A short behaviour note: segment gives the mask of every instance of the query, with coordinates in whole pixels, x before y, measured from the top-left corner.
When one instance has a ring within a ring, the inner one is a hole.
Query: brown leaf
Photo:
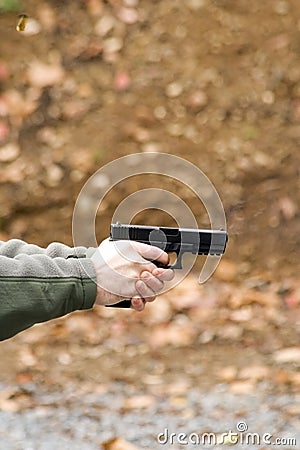
[[[199,112],[206,106],[208,102],[208,98],[206,93],[205,92],[201,90],[197,90],[197,91],[192,92],[189,96],[187,100],[187,105],[190,110],[194,113],[198,113]]]
[[[33,379],[33,375],[31,373],[27,372],[21,372],[17,374],[15,378],[16,383],[21,384],[27,383],[32,381]]]
[[[132,122],[128,123],[124,126],[123,131],[126,136],[127,137],[132,139],[137,142],[141,143],[146,142],[150,140],[150,135],[149,131],[145,128],[138,125]]]
[[[236,280],[238,273],[238,267],[236,263],[232,261],[226,259],[222,259],[220,263],[215,272],[214,276],[219,279],[223,281],[231,282]]]
[[[300,290],[299,288],[289,293],[285,296],[284,297],[284,302],[286,306],[290,309],[294,309],[298,307],[300,304]]]
[[[236,309],[246,305],[250,305],[256,303],[262,306],[270,307],[279,305],[280,301],[278,296],[273,292],[262,292],[252,289],[245,290],[241,289],[237,289],[230,298],[229,303],[232,308]]]
[[[95,33],[99,36],[104,37],[115,27],[116,21],[114,17],[110,15],[103,15],[96,24],[95,27]]]
[[[189,389],[190,385],[190,383],[188,379],[181,379],[174,382],[168,382],[168,383],[165,387],[165,393],[172,396],[179,396],[185,394],[186,394]]]
[[[297,207],[296,203],[289,197],[287,196],[279,199],[279,208],[285,220],[289,221],[290,220],[294,218],[297,212]]]
[[[129,25],[132,24],[136,23],[138,21],[139,17],[137,10],[133,8],[121,7],[116,10],[116,15],[119,20],[124,23]]]
[[[269,367],[261,365],[255,365],[253,366],[247,366],[242,369],[239,373],[239,378],[241,379],[245,379],[252,380],[255,382],[259,380],[268,378],[270,375],[270,371]]]
[[[71,99],[63,103],[62,108],[62,114],[63,118],[67,120],[72,119],[78,119],[85,115],[87,111],[88,111],[90,106],[88,102],[82,100],[76,99]]]
[[[245,308],[235,310],[231,312],[230,316],[229,316],[232,321],[237,322],[245,322],[250,321],[253,317],[253,312],[251,308],[249,307],[243,307]]]
[[[253,382],[249,381],[239,381],[232,383],[229,388],[230,392],[235,393],[233,394],[245,395],[250,394],[254,391],[255,385]]]
[[[7,122],[1,121],[0,122],[0,144],[6,141],[9,136],[10,132],[10,128]]]
[[[23,346],[19,351],[19,356],[18,356],[20,363],[21,361],[22,366],[29,367],[35,366],[36,365],[38,361],[32,350],[29,346]]]
[[[195,307],[208,307],[212,310],[215,306],[215,297],[206,294],[202,286],[200,286],[196,277],[189,276],[182,281],[176,288],[176,295],[173,295],[172,291],[168,296],[171,304],[176,310],[181,311],[186,308],[187,309]]]
[[[284,412],[291,416],[300,417],[300,404],[296,404],[294,405],[289,405],[284,408]]]
[[[14,389],[15,388],[8,388],[0,391],[0,410],[10,412],[17,412],[33,406],[33,401],[29,393],[18,388]]]
[[[0,148],[0,162],[10,162],[14,160],[18,157],[20,153],[20,149],[18,145],[14,143],[9,143]]]
[[[27,91],[26,96],[14,89],[10,89],[3,94],[2,101],[0,105],[0,112],[3,108],[2,115],[8,115],[13,116],[14,123],[16,123],[16,118],[19,125],[21,119],[29,115],[34,112],[37,106],[37,101],[39,97],[39,92],[32,90],[29,94]]]
[[[8,66],[5,62],[1,61],[0,64],[0,82],[3,83],[7,81],[8,81],[10,75],[10,71]]]
[[[275,374],[274,380],[278,383],[283,384],[293,385],[297,387],[300,386],[300,373],[298,372],[293,372],[289,370],[281,369],[282,370],[278,370]]]
[[[300,373],[298,372],[294,373],[291,373],[290,379],[291,383],[297,386],[300,386]]]
[[[275,362],[279,364],[290,363],[300,364],[300,347],[291,347],[283,349],[277,351],[273,354],[273,358]]]
[[[46,64],[38,61],[31,62],[27,71],[27,78],[29,83],[34,86],[39,88],[43,88],[47,86],[51,86],[56,84],[60,84],[64,79],[65,73],[61,65],[53,63],[51,64]]]
[[[114,84],[115,90],[120,92],[123,91],[127,90],[130,87],[131,81],[129,74],[125,71],[118,71],[115,75],[114,80]]]
[[[238,371],[237,367],[233,366],[226,366],[228,367],[224,367],[218,370],[218,374],[219,378],[227,382],[230,382],[236,379]]]
[[[88,13],[92,16],[99,16],[103,11],[103,0],[86,0],[86,5]]]
[[[123,408],[127,410],[138,409],[147,408],[152,406],[155,402],[155,400],[153,396],[149,395],[136,395],[125,399],[123,403]]]
[[[105,442],[102,444],[103,450],[138,450],[140,449],[122,438],[118,437],[117,437]]]
[[[172,345],[177,347],[188,346],[192,342],[195,332],[192,327],[190,323],[180,324],[170,323],[165,325],[159,325],[155,327],[150,334],[149,339],[149,345],[153,348],[158,348],[167,345]]]
[[[243,329],[240,325],[234,324],[230,324],[226,325],[226,324],[218,330],[218,336],[219,336],[223,339],[236,340],[240,339],[243,333]]]
[[[50,32],[54,31],[55,28],[57,23],[57,17],[55,11],[49,4],[50,3],[43,2],[42,5],[37,6],[37,14],[39,18],[40,22],[42,26],[44,31]]]

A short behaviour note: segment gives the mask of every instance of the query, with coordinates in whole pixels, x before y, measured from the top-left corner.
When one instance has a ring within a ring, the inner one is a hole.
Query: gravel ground
[[[266,383],[259,384],[254,395],[236,395],[228,392],[227,387],[223,384],[216,385],[205,392],[196,388],[189,390],[185,397],[177,400],[177,404],[170,404],[170,397],[157,397],[155,403],[142,411],[139,408],[124,412],[123,404],[130,394],[138,394],[134,388],[120,383],[116,383],[110,386],[109,391],[103,394],[90,394],[81,396],[69,388],[65,390],[46,393],[38,386],[32,384],[26,388],[33,396],[37,404],[36,408],[15,412],[0,412],[0,426],[1,450],[53,450],[53,448],[79,450],[93,450],[102,448],[102,443],[118,435],[142,449],[183,448],[209,448],[209,445],[179,444],[176,436],[173,441],[170,436],[165,444],[157,442],[158,433],[164,433],[167,428],[170,434],[184,432],[192,439],[192,433],[214,432],[218,435],[230,430],[236,432],[237,426],[241,427],[246,423],[249,431],[241,434],[245,437],[247,433],[258,433],[261,437],[266,433],[270,433],[272,444],[248,445],[239,442],[233,446],[237,449],[283,448],[288,449],[299,449],[300,435],[300,424],[297,417],[286,413],[297,407],[298,397],[287,394],[275,395],[270,392],[270,386]],[[295,439],[295,443],[279,446],[273,445],[277,437]],[[214,448],[225,447],[220,445]],[[162,442],[166,439],[161,437]]]

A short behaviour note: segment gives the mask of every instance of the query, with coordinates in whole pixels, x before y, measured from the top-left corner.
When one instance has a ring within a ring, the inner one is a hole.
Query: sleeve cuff
[[[95,266],[90,258],[78,258],[77,261],[79,265],[79,269],[82,277],[83,301],[80,309],[88,309],[92,308],[95,302],[97,293],[97,282]]]

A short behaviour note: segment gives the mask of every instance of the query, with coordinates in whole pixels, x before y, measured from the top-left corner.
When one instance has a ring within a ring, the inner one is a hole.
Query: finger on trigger
[[[169,257],[168,253],[164,252],[160,252],[162,253],[155,259],[158,261],[162,264],[167,265],[169,262]]]
[[[150,245],[148,244],[137,242],[132,242],[133,246],[138,253],[143,257],[147,259],[156,260],[158,260],[164,264],[168,262],[168,255],[161,249],[155,246]]]

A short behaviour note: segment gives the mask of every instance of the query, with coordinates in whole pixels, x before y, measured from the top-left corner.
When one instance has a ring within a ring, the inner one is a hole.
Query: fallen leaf
[[[112,37],[105,39],[103,42],[103,51],[108,54],[113,53],[119,52],[122,49],[123,45],[123,41],[121,38],[117,37]]]
[[[155,400],[153,396],[147,395],[136,395],[125,399],[123,403],[123,408],[127,410],[138,409],[148,408],[152,406],[155,402]]]
[[[178,396],[184,394],[186,394],[189,389],[190,385],[190,383],[188,379],[184,379],[169,383],[168,383],[165,388],[165,392],[169,395]]]
[[[136,124],[132,122],[130,122],[125,125],[123,129],[124,134],[128,137],[132,139],[137,142],[142,143],[149,141],[151,136],[149,130]]]
[[[253,382],[247,381],[239,381],[232,383],[229,388],[230,392],[236,394],[243,395],[252,394],[253,390],[254,392],[255,385]]]
[[[239,289],[230,296],[229,300],[229,304],[231,308],[236,309],[243,307],[241,306],[250,305],[256,303],[262,306],[270,307],[271,306],[276,306],[280,304],[280,300],[277,294],[271,291],[263,292],[253,289]]]
[[[280,369],[275,373],[274,380],[277,383],[284,384],[300,386],[300,373],[296,373],[288,370],[282,369]]]
[[[95,33],[99,36],[104,37],[115,27],[116,21],[114,17],[110,15],[103,15],[96,24],[95,27]]]
[[[92,16],[99,16],[103,11],[103,0],[86,0],[86,5],[88,13]]]
[[[128,25],[136,23],[138,21],[139,17],[137,10],[133,8],[121,7],[117,9],[116,14],[117,18],[122,22]]]
[[[197,90],[197,91],[192,92],[189,96],[187,100],[187,105],[190,110],[194,113],[198,113],[199,112],[206,106],[208,102],[208,98],[206,93],[205,92],[201,90]]]
[[[291,292],[284,296],[284,300],[283,298],[285,304],[289,309],[293,309],[297,308],[300,303],[300,289],[298,289],[296,290]]]
[[[165,92],[167,97],[171,98],[175,98],[180,96],[182,94],[183,90],[183,86],[180,82],[176,82],[176,81],[167,85]]]
[[[103,450],[139,450],[139,448],[119,437],[117,437],[102,443]]]
[[[237,310],[231,312],[229,317],[230,317],[231,320],[237,322],[243,322],[250,321],[253,317],[253,312],[251,308],[246,308],[247,307]]]
[[[20,149],[18,145],[14,143],[8,143],[0,148],[0,162],[9,162],[13,161],[18,157],[20,153]]]
[[[280,211],[281,211],[284,218],[284,219],[288,221],[294,218],[297,212],[297,207],[296,203],[289,197],[288,196],[280,198],[278,202]]]
[[[270,375],[270,368],[266,366],[261,365],[258,365],[254,366],[247,366],[240,370],[238,377],[241,379],[247,379],[255,381],[255,382],[259,380],[268,378]]]
[[[33,406],[33,401],[31,397],[31,394],[24,390],[17,388],[16,389],[12,388],[3,389],[0,393],[0,410],[10,412],[18,412]]]
[[[63,103],[62,108],[62,117],[67,120],[74,119],[78,119],[85,115],[89,109],[90,106],[88,102],[82,100],[76,99],[72,99]]]
[[[128,73],[124,71],[118,71],[115,75],[114,80],[114,84],[115,90],[120,92],[123,91],[127,90],[130,87],[131,81],[130,77]]]
[[[37,365],[38,361],[32,350],[29,346],[25,347],[24,346],[19,350],[19,354],[18,358],[21,364],[26,367],[31,367]]]
[[[284,412],[291,416],[300,417],[300,404],[296,404],[294,405],[289,405],[284,408]]]
[[[63,81],[65,74],[64,70],[60,64],[46,64],[39,61],[32,61],[29,65],[27,72],[27,78],[29,83],[34,86],[39,88],[43,88],[47,86],[51,86],[56,84],[60,84]]]
[[[1,121],[0,122],[0,143],[4,143],[2,142],[6,141],[10,134],[10,128],[7,122]]]
[[[54,8],[53,8],[47,3],[43,2],[42,5],[37,6],[37,13],[42,26],[44,31],[50,32],[54,31],[55,28],[57,23],[57,17]]]
[[[215,305],[215,297],[208,295],[205,291],[202,286],[200,286],[196,277],[189,276],[184,279],[176,288],[176,296],[171,291],[167,296],[171,304],[176,310],[181,311],[184,309],[187,309],[197,307],[208,307],[213,309]]]
[[[291,363],[300,364],[300,347],[290,347],[288,348],[283,349],[276,351],[273,355],[273,359],[276,363],[280,364],[287,363]]]
[[[236,280],[238,273],[238,267],[236,263],[232,261],[226,259],[222,259],[216,270],[214,274],[215,277],[222,281],[224,281],[231,282]]]
[[[9,68],[7,64],[1,61],[0,64],[0,82],[2,83],[6,82],[9,78],[10,74],[10,72]]]
[[[180,409],[186,407],[188,403],[187,398],[183,396],[171,396],[169,399],[169,403],[171,407],[178,409]]]
[[[290,380],[291,383],[297,386],[300,386],[300,372],[295,372],[297,373],[291,373]]]
[[[21,372],[17,374],[15,378],[16,383],[21,384],[27,383],[32,381],[33,379],[33,375],[31,373],[27,372]]]
[[[226,324],[218,330],[218,336],[219,336],[223,339],[236,340],[240,339],[243,333],[243,327],[237,324]]]
[[[227,382],[230,382],[236,379],[238,371],[237,367],[233,366],[226,366],[228,367],[224,367],[219,370],[218,369],[218,374],[219,378]]]
[[[168,323],[170,324],[159,325],[153,328],[149,336],[149,345],[153,348],[157,348],[162,347],[166,345],[172,345],[178,347],[186,346],[190,345],[192,341],[195,334],[195,330],[194,330],[190,323],[182,324]]]
[[[38,103],[38,99],[40,94],[37,90],[33,89],[29,93],[28,90],[25,97],[21,92],[14,89],[10,89],[5,92],[2,97],[0,107],[0,112],[3,106],[3,115],[9,115],[14,124],[20,125],[21,121],[20,120],[34,112],[36,110]]]

